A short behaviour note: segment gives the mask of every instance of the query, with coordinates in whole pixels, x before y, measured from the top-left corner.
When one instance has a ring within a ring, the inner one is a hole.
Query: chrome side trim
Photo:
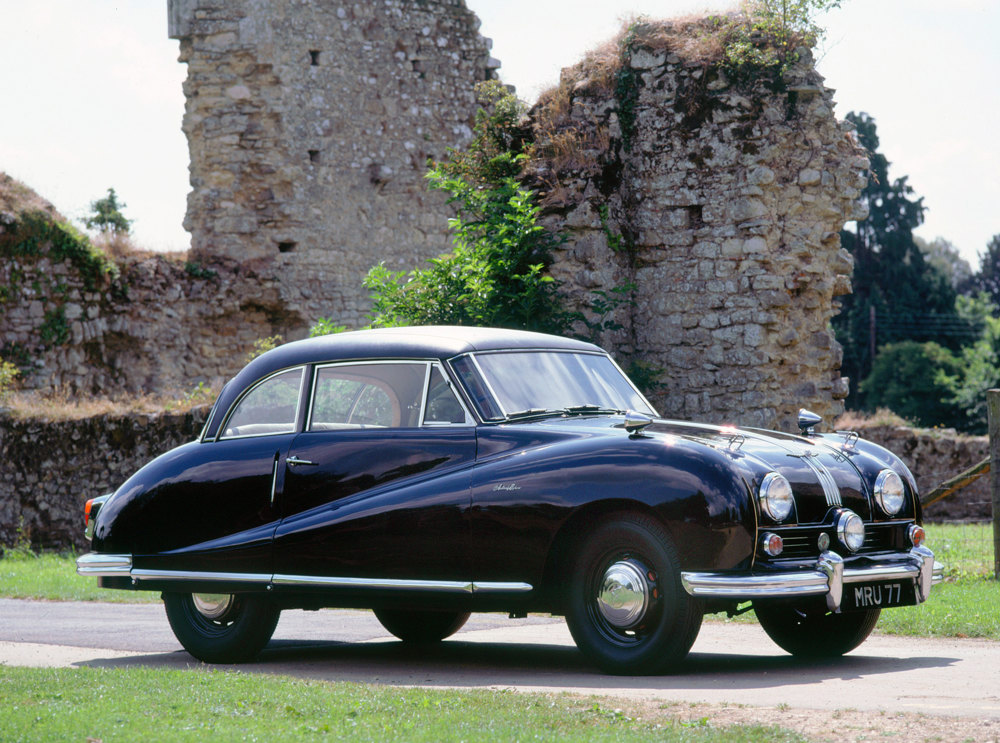
[[[90,552],[76,559],[77,573],[82,576],[93,576],[97,577],[106,576],[129,576],[132,565],[132,556],[127,554],[105,554]]]
[[[133,569],[130,574],[134,581],[151,580],[172,581],[176,580],[234,582],[243,583],[261,583],[266,584],[271,581],[271,574],[216,572],[206,572],[148,569]]]
[[[473,593],[473,583],[465,581],[441,581],[410,579],[393,579],[314,576],[275,574],[272,579],[273,585],[318,586],[352,588],[385,588],[402,590],[425,591],[441,591],[457,593]]]
[[[533,585],[520,582],[473,582],[473,593],[521,593],[533,591]]]
[[[276,574],[271,578],[275,586],[313,586],[370,589],[385,589],[419,591],[440,591],[452,593],[521,593],[533,590],[533,585],[519,582],[481,582],[370,578]]]

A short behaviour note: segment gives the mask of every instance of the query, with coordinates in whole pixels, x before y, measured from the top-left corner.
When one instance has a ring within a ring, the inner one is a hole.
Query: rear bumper
[[[918,603],[926,601],[933,585],[943,580],[943,566],[934,560],[933,552],[920,545],[906,552],[879,556],[879,560],[857,567],[845,567],[844,558],[831,551],[822,552],[812,570],[804,570],[751,573],[704,572],[683,572],[681,577],[685,589],[690,595],[701,598],[744,600],[771,598],[790,598],[826,595],[827,607],[832,611],[840,610],[844,584],[910,579],[914,581]]]

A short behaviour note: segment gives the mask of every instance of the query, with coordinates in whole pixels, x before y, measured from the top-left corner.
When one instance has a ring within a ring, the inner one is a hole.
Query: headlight
[[[905,488],[901,477],[894,471],[885,469],[878,474],[874,488],[874,495],[882,510],[888,515],[892,516],[899,512],[902,507],[905,496]]]
[[[771,472],[764,477],[759,489],[759,501],[762,509],[773,519],[779,522],[787,518],[792,509],[793,503],[792,489],[787,479],[779,473]]]
[[[845,547],[852,552],[856,552],[863,546],[865,537],[865,528],[863,520],[854,511],[846,510],[841,511],[837,518],[836,523],[837,534],[840,541]]]

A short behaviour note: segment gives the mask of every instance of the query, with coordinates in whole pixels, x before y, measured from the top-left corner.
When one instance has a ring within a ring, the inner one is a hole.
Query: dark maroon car
[[[357,331],[289,343],[252,360],[222,391],[198,440],[164,454],[138,471],[113,494],[87,503],[93,551],[78,559],[78,573],[97,577],[104,588],[161,590],[172,629],[188,652],[209,663],[250,660],[268,643],[282,608],[370,607],[387,630],[405,641],[433,642],[456,632],[472,611],[543,612],[565,615],[575,641],[594,663],[614,674],[667,671],[687,655],[706,612],[737,613],[753,606],[764,629],[780,646],[795,654],[840,655],[866,639],[883,608],[921,603],[941,576],[941,568],[925,545],[914,478],[897,456],[850,433],[816,434],[819,418],[802,410],[799,435],[663,420],[604,350],[585,342],[526,332],[476,328],[422,327]]]

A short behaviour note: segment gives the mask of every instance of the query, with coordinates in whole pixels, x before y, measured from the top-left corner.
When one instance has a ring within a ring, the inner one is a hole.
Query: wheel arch
[[[568,574],[578,543],[599,524],[625,514],[639,514],[653,519],[659,523],[672,538],[674,536],[669,524],[664,521],[654,508],[640,501],[623,498],[615,498],[606,500],[594,501],[580,507],[567,519],[554,536],[543,573],[543,590],[554,604],[561,606],[564,599],[561,589],[565,587],[564,577]]]

